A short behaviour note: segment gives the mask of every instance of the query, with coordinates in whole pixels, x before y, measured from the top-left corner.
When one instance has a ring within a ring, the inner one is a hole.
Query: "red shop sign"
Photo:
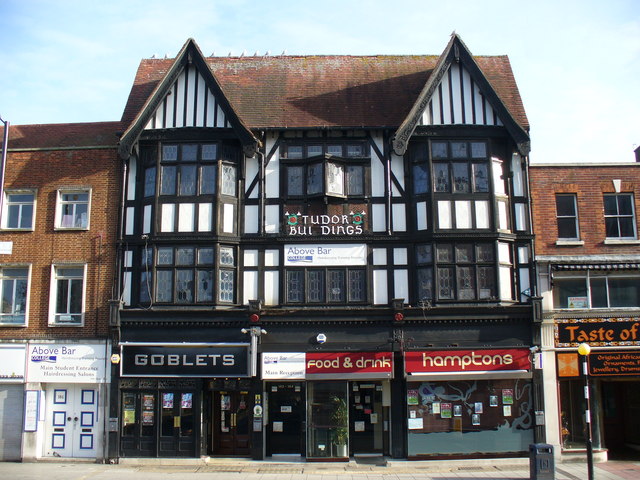
[[[469,372],[478,371],[496,371],[529,370],[531,366],[530,353],[529,349],[480,349],[476,350],[448,350],[426,351],[415,351],[405,352],[405,368],[407,373]]]
[[[306,374],[366,374],[380,374],[391,375],[393,371],[393,352],[306,352]]]

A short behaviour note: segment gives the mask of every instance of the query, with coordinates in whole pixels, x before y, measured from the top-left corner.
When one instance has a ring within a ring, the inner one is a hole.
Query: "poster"
[[[498,405],[498,396],[496,395],[490,395],[489,400],[489,405],[492,407],[497,407]]]
[[[452,418],[452,404],[450,403],[441,403],[440,408],[441,418]]]
[[[459,417],[462,416],[462,406],[460,405],[454,405],[453,408],[453,414],[455,417]]]
[[[480,425],[480,415],[478,414],[473,414],[472,417],[472,424],[475,425]]]
[[[413,430],[423,429],[423,420],[420,416],[419,418],[412,418],[408,419],[408,429]]]
[[[503,415],[506,417],[510,417],[511,415],[511,406],[509,405],[504,405],[503,408]]]
[[[283,422],[281,421],[274,421],[272,425],[273,429],[273,432],[283,432]]]
[[[174,394],[172,393],[163,393],[163,408],[167,408],[169,409],[173,408],[174,398]]]
[[[154,395],[143,395],[143,406],[145,410],[153,410],[154,408]]]
[[[371,424],[377,424],[378,422],[378,414],[376,413],[371,413],[370,416],[370,420]]]
[[[126,425],[134,424],[136,420],[135,410],[130,410],[126,409],[128,410],[124,410],[124,416],[123,420],[125,426]]]
[[[354,431],[357,432],[364,432],[365,430],[365,422],[363,421],[355,421],[354,424]]]
[[[503,389],[502,392],[502,401],[504,405],[512,405],[513,403],[513,390],[511,389]]]
[[[153,425],[154,423],[154,412],[152,411],[143,411],[142,414],[142,425]]]
[[[435,414],[440,414],[441,409],[441,405],[440,402],[434,402],[432,405],[432,413]]]
[[[189,409],[192,408],[192,393],[183,393],[182,395],[181,408],[185,409]]]
[[[482,414],[483,412],[483,403],[481,402],[475,402],[474,406],[474,410],[476,414]]]
[[[407,390],[407,404],[410,405],[418,405],[419,403],[419,395],[418,390],[414,389],[410,389],[412,390]]]

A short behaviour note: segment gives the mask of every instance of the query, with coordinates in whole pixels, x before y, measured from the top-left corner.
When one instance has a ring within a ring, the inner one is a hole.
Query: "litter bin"
[[[555,473],[553,451],[553,446],[549,444],[530,444],[530,480],[555,480]]]

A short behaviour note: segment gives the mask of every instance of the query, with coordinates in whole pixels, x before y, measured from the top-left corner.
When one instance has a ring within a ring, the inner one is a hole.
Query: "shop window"
[[[490,243],[463,243],[457,244],[441,243],[439,244],[425,244],[417,245],[415,250],[417,297],[419,302],[431,302],[435,298],[439,300],[488,300],[496,298],[496,268],[494,250],[494,245]],[[434,293],[434,285],[438,286]]]
[[[406,399],[408,412],[408,457],[416,457],[434,455],[462,455],[486,453],[518,453],[527,452],[533,439],[534,413],[532,409],[532,385],[529,379],[479,380],[470,380],[463,381],[429,381],[408,383]]]
[[[80,189],[76,190],[58,190],[56,209],[56,221],[55,225],[57,229],[66,229],[87,230],[89,227],[89,216],[91,191],[88,189]]]
[[[366,287],[366,270],[361,268],[328,268],[324,269],[316,268],[294,268],[286,270],[286,303],[338,304],[357,303],[365,303],[367,298]]]
[[[16,230],[33,230],[35,218],[35,191],[31,190],[20,191],[6,190],[3,206],[2,219],[2,228]]]
[[[29,266],[21,267],[0,267],[0,280],[2,300],[2,307],[0,311],[0,324],[5,325],[26,326],[28,287]]]
[[[308,424],[307,433],[307,458],[338,458],[349,457],[349,410],[347,400],[347,381],[324,381],[322,382],[307,382],[307,389]]]
[[[561,239],[575,240],[579,239],[579,230],[577,206],[576,194],[556,194],[556,209],[558,233],[558,238]]]
[[[553,276],[553,289],[554,307],[560,309],[589,308],[640,308],[640,275],[609,275],[587,272],[581,275]]]
[[[86,266],[53,265],[53,277],[50,310],[51,312],[50,325],[75,326],[82,326],[84,320],[85,294],[85,286]]]
[[[609,239],[636,239],[636,230],[634,206],[634,199],[632,194],[609,194],[604,196],[604,209],[606,236]]]

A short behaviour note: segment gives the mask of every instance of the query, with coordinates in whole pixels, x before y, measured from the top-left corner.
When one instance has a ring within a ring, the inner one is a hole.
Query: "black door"
[[[303,455],[305,448],[304,440],[305,422],[305,398],[304,383],[288,383],[268,384],[267,388],[268,398],[268,412],[269,424],[267,434],[267,455],[287,454],[292,455]]]
[[[350,382],[349,392],[350,396],[350,430],[349,434],[351,454],[382,454],[384,449],[384,416],[382,402],[382,382],[371,382]]]
[[[212,428],[213,454],[223,456],[250,456],[252,415],[253,405],[248,391],[215,391],[213,397],[212,413],[213,417]]]

